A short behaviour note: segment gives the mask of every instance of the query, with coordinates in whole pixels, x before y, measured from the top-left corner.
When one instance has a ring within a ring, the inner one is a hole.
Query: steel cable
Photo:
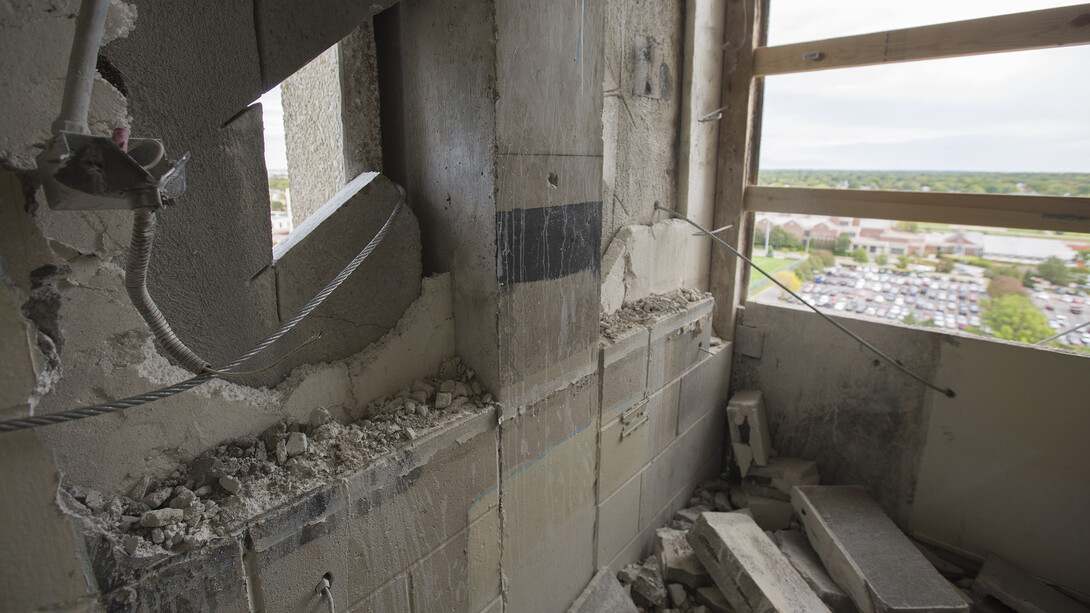
[[[60,412],[0,421],[0,433],[77,420],[122,410],[169,397],[196,387],[219,376],[210,372],[204,372],[196,376],[173,385],[142,394],[122,399]],[[314,310],[354,272],[382,241],[392,225],[394,220],[405,204],[406,196],[404,188],[395,184],[400,194],[399,201],[382,227],[363,249],[336,277],[270,336],[241,356],[216,370],[227,372],[233,370],[260,353],[285,335]]]

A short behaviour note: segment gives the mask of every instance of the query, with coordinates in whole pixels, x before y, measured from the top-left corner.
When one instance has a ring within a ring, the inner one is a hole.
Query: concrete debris
[[[714,586],[704,587],[697,590],[697,599],[705,608],[713,613],[736,613],[720,590]]]
[[[747,508],[754,521],[764,530],[776,531],[790,529],[795,510],[790,503],[763,497],[749,495],[747,499]]]
[[[818,554],[832,578],[849,594],[857,607],[865,613],[896,611],[969,611],[968,607],[950,584],[938,573],[894,523],[859,486],[800,486],[792,490],[792,502],[805,528],[809,541]]]
[[[667,584],[667,591],[670,603],[675,607],[680,609],[688,604],[688,597],[684,586],[677,583]]]
[[[775,533],[774,541],[800,575],[828,607],[836,613],[854,613],[856,609],[850,598],[833,580],[823,566],[817,554],[811,547],[804,534],[796,530],[782,530]]]
[[[608,569],[603,569],[596,574],[582,593],[569,608],[568,613],[637,613],[638,610],[632,599],[618,580]]]
[[[108,496],[75,483],[64,487],[79,504],[72,511],[97,520],[87,523],[128,555],[140,556],[179,553],[237,529],[247,521],[306,492],[362,468],[375,459],[469,415],[496,409],[492,399],[458,357],[445,361],[442,376],[420,380],[395,395],[379,398],[353,411],[338,406],[336,412],[319,406],[310,414],[309,425],[290,418],[271,424],[258,434],[225,442],[199,455],[167,476],[138,475],[127,496]],[[434,406],[435,390],[446,382],[452,400],[446,408]],[[331,415],[347,413],[364,417],[344,426]]]
[[[974,592],[995,598],[1018,613],[1085,613],[1090,610],[1038,580],[999,557],[993,555],[986,558],[984,564],[973,585]]]
[[[714,495],[714,502],[715,510],[722,512],[729,512],[734,510],[733,506],[730,502],[729,494],[725,492],[716,492]]]
[[[759,465],[752,468],[747,479],[756,484],[772,487],[789,496],[793,486],[802,485],[816,485],[820,483],[820,479],[816,462],[797,458],[777,457],[770,457],[766,465]]]
[[[677,530],[669,528],[661,528],[656,531],[654,546],[654,554],[659,559],[664,581],[671,583],[681,583],[693,589],[706,586],[711,584],[711,579],[704,567],[696,557],[686,538],[686,531]]]
[[[652,556],[645,560],[643,564],[636,569],[635,577],[632,583],[632,596],[635,603],[644,608],[659,607],[665,607],[667,595],[664,581],[656,558]]]
[[[727,414],[733,453],[742,478],[746,477],[752,464],[766,467],[772,454],[770,434],[766,418],[762,392],[754,390],[736,392],[731,398],[727,407]]]
[[[828,611],[828,609],[799,575],[784,556],[752,519],[740,513],[718,513],[709,512],[701,515],[688,538],[697,556],[705,566],[731,606],[740,613],[772,611]]]
[[[664,316],[683,311],[691,304],[708,298],[711,294],[689,289],[680,289],[669,293],[652,295],[634,302],[626,303],[617,312],[600,315],[600,334],[602,338],[610,341],[618,339],[626,332],[635,328],[648,326]]]

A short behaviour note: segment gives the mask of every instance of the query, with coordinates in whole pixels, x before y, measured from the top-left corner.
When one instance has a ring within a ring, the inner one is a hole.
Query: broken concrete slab
[[[801,611],[816,612],[829,610],[800,576],[783,554],[752,519],[741,513],[717,513],[709,512],[701,515],[688,538],[697,556],[707,569],[729,603],[740,613],[774,611]]]
[[[747,477],[752,462],[762,467],[767,465],[771,454],[771,440],[766,418],[762,392],[758,390],[745,390],[735,393],[731,398],[727,407],[728,421],[733,451],[742,477]]]
[[[694,588],[704,587],[711,584],[712,580],[707,571],[697,558],[686,538],[686,532],[669,528],[660,528],[655,532],[654,553],[659,560],[664,579],[668,583],[679,583]]]
[[[769,486],[789,495],[793,486],[800,485],[817,485],[821,482],[816,462],[799,458],[779,457],[771,457],[766,465],[753,467],[750,472],[748,478],[757,484]]]
[[[697,599],[706,609],[712,613],[736,613],[719,588],[712,586],[697,589]]]
[[[1021,570],[998,556],[990,555],[985,560],[984,564],[973,585],[973,591],[996,599],[1020,613],[1085,613],[1090,610]]]
[[[888,611],[969,611],[968,607],[944,578],[931,565],[877,504],[859,486],[799,486],[792,490],[792,503],[805,528],[809,541],[818,554],[832,578],[849,594],[857,607],[865,613],[884,613]]]
[[[408,207],[403,207],[393,220],[385,237],[358,269],[318,308],[275,345],[285,354],[321,331],[323,338],[303,349],[262,377],[264,383],[276,383],[300,364],[332,361],[353,355],[379,339],[397,324],[402,315],[421,292],[421,254],[420,233],[416,218]],[[280,319],[287,320],[335,277],[351,261],[386,222],[401,196],[392,181],[376,173],[367,173],[355,178],[272,250]]]
[[[580,596],[572,603],[567,613],[637,613],[637,608],[616,577],[609,569],[605,568],[599,571],[591,580]]]
[[[795,530],[782,530],[775,533],[774,541],[800,575],[830,609],[836,613],[854,613],[856,609],[847,593],[832,579],[802,532]]]
[[[747,508],[756,523],[764,530],[784,530],[789,528],[795,512],[791,504],[787,502],[759,496],[749,495],[747,499]]]

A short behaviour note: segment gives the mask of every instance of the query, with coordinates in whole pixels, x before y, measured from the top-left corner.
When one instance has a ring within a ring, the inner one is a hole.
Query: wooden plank
[[[1090,43],[1090,3],[1072,6],[911,28],[756,49],[754,60],[754,75],[763,76],[951,57],[1084,44]]]
[[[713,227],[733,226],[719,235],[725,242],[745,252],[752,241],[752,215],[746,215],[744,204],[745,189],[756,177],[763,99],[763,80],[752,78],[753,50],[765,42],[767,35],[768,0],[732,0],[727,3],[725,37],[728,48],[724,55],[721,103],[726,106],[719,124],[719,138]],[[726,340],[733,338],[737,307],[745,298],[749,275],[748,266],[722,246],[715,243],[712,248],[709,288],[715,299],[713,326],[717,336]]]
[[[982,194],[869,190],[849,190],[750,186],[744,199],[748,211],[807,214],[1000,227],[1090,233],[1090,198],[1001,194]]]

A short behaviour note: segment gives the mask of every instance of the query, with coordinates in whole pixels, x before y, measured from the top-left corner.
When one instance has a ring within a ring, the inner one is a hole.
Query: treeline
[[[1090,173],[997,173],[975,172],[903,171],[775,170],[760,170],[759,185],[766,186],[915,191],[925,190],[943,192],[1010,194],[1010,193],[1090,197]]]

